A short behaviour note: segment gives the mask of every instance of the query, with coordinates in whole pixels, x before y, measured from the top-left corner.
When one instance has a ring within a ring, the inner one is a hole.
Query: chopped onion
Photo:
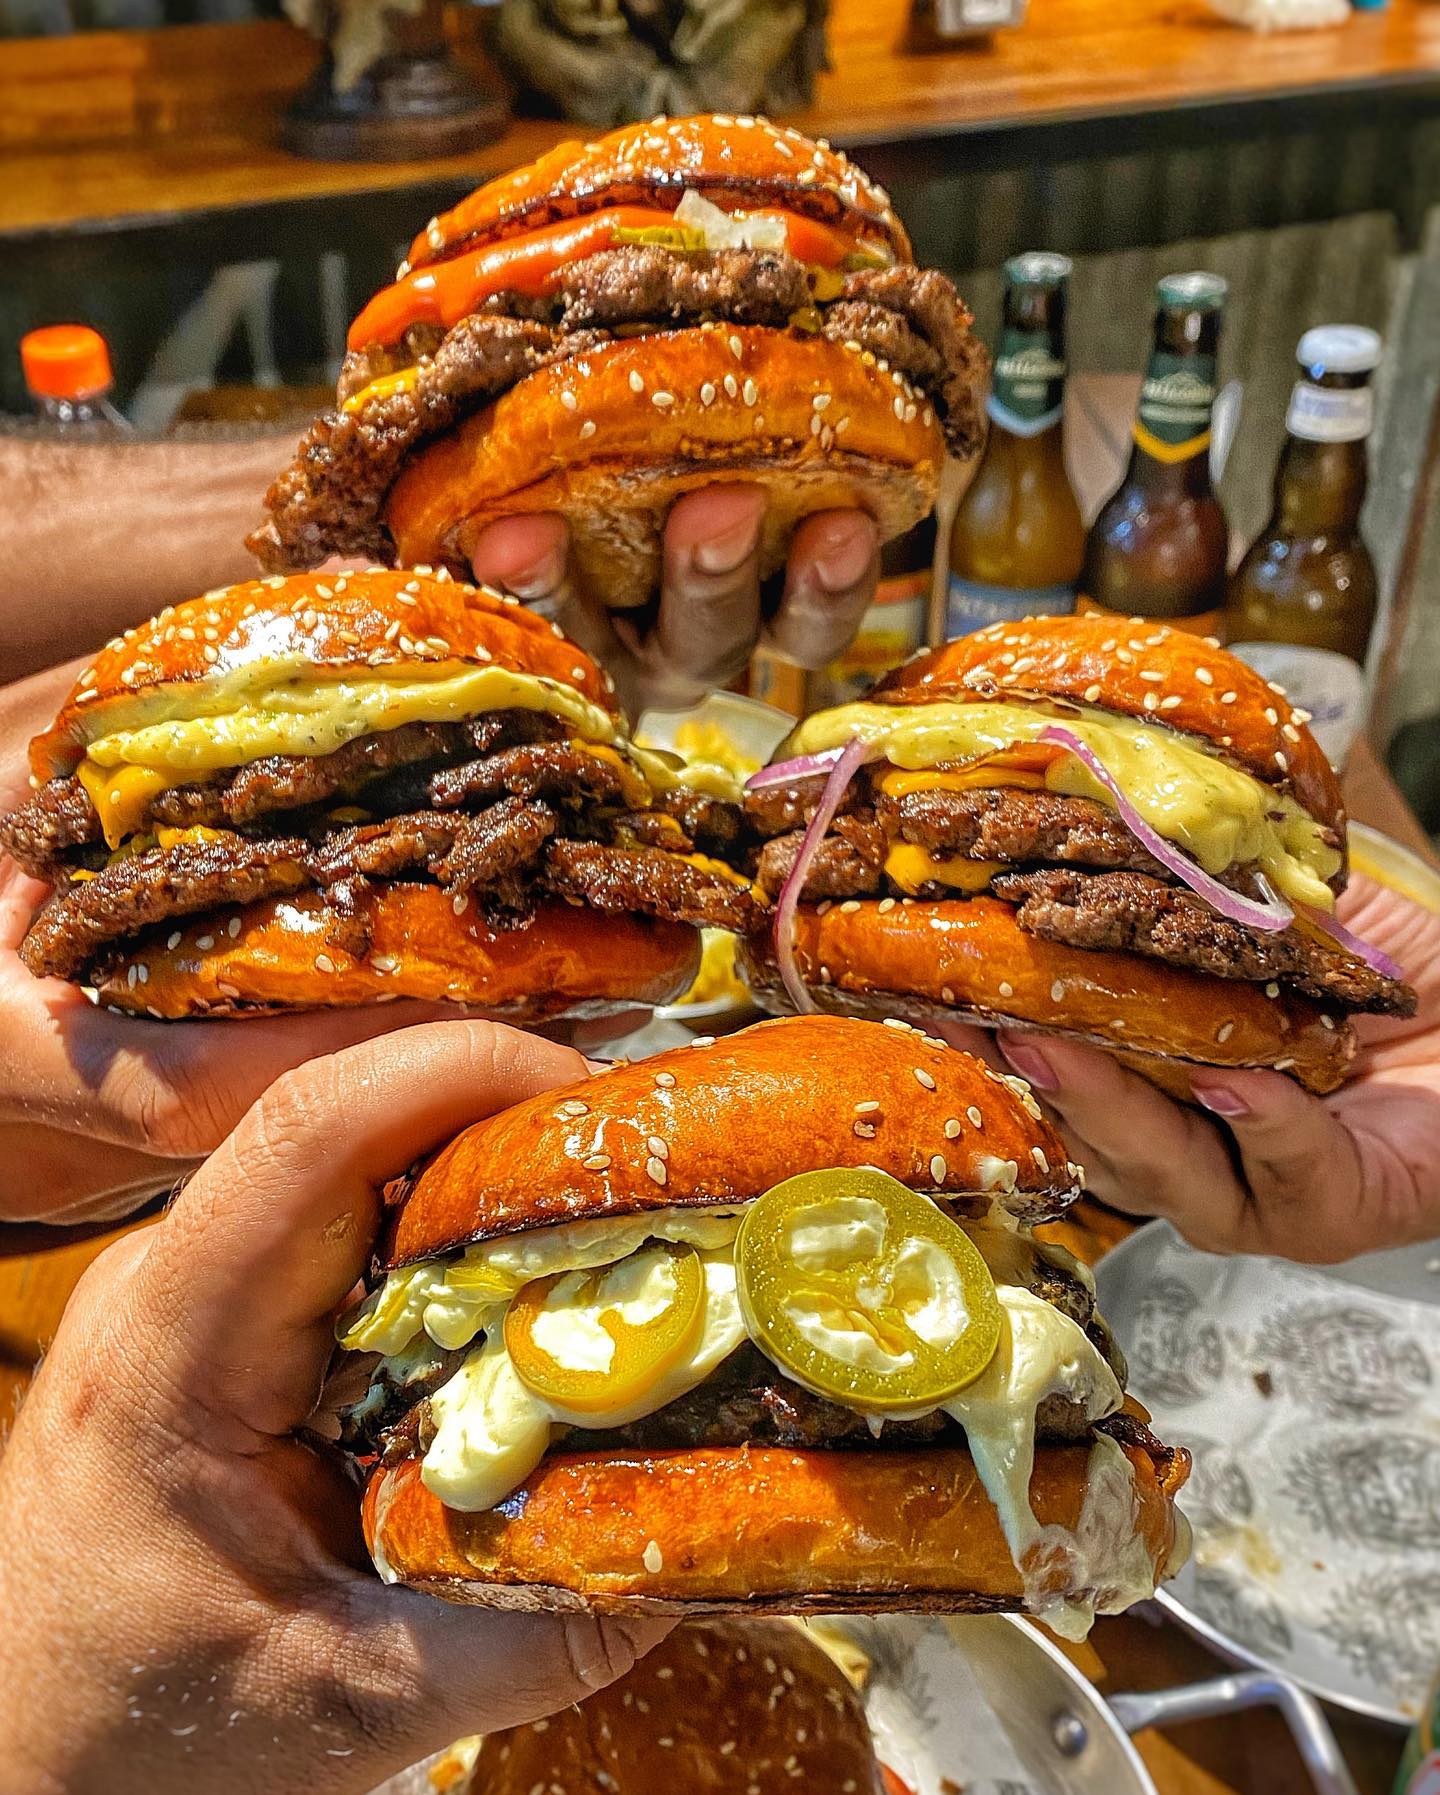
[[[760,790],[829,772],[845,750],[837,748],[772,764],[759,770],[745,781],[745,791]]]
[[[730,248],[746,248],[784,253],[789,245],[785,219],[775,214],[729,214],[694,190],[686,189],[674,214],[676,224],[702,232],[706,248],[711,251]]]
[[[834,761],[816,809],[808,825],[793,866],[779,894],[774,919],[774,939],[777,962],[785,989],[798,1013],[805,1014],[817,1009],[798,970],[794,955],[793,933],[795,917],[809,867],[858,767],[881,751],[857,736],[839,752]]]
[[[1111,794],[1117,811],[1125,825],[1148,852],[1219,913],[1240,924],[1268,932],[1279,932],[1294,921],[1294,909],[1273,891],[1265,902],[1250,899],[1230,889],[1156,832],[1133,806],[1112,774],[1086,744],[1072,730],[1052,724],[1040,732],[1039,739],[1064,746],[1080,760]]]
[[[1382,951],[1347,929],[1332,916],[1311,905],[1301,904],[1300,910],[1307,920],[1348,952],[1359,958],[1373,970],[1385,977],[1400,980],[1404,978],[1404,971],[1399,964]]]

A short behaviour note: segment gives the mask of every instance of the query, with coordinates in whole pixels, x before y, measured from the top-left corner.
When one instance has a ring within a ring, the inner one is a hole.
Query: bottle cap
[[[1382,357],[1382,339],[1373,329],[1355,325],[1325,325],[1306,331],[1297,346],[1297,362],[1310,373],[1368,373],[1377,367]]]
[[[1004,263],[1003,271],[1006,282],[1012,286],[1020,285],[1046,287],[1056,287],[1067,281],[1073,271],[1073,261],[1068,257],[1055,252],[1029,251],[1012,257]]]
[[[1223,307],[1228,293],[1228,284],[1223,277],[1210,272],[1193,271],[1163,276],[1157,283],[1157,297],[1159,305],[1164,308],[1182,308],[1199,311],[1214,311]]]
[[[64,323],[31,331],[21,338],[20,350],[25,381],[30,391],[38,396],[62,400],[78,400],[106,390],[114,383],[108,348],[104,338],[91,327]]]

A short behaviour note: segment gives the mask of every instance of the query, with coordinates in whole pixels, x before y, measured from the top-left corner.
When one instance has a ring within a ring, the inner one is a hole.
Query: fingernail
[[[1035,1045],[1010,1040],[1002,1037],[998,1042],[1008,1062],[1033,1087],[1043,1092],[1053,1092],[1059,1089],[1059,1080],[1046,1056]]]
[[[1227,1119],[1237,1119],[1251,1114],[1251,1105],[1233,1089],[1222,1085],[1200,1086],[1192,1081],[1192,1093],[1197,1103],[1209,1111]]]
[[[856,515],[837,520],[829,526],[814,563],[815,574],[821,586],[828,592],[840,592],[852,588],[864,578],[874,552],[876,537],[875,526],[867,516]]]
[[[692,549],[692,561],[697,571],[708,576],[718,576],[732,573],[757,550],[759,535],[759,519],[751,517],[741,519],[724,530],[699,540]]]
[[[564,546],[557,546],[547,551],[527,567],[507,573],[503,583],[514,595],[526,600],[536,600],[549,595],[560,585],[564,577],[566,558]]]

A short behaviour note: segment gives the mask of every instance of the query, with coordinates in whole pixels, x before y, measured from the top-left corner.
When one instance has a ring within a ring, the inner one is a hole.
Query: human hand
[[[303,1787],[313,1795],[356,1795],[459,1735],[527,1723],[613,1680],[668,1629],[664,1623],[507,1614],[450,1604],[379,1581],[360,1538],[358,1492],[326,1452],[296,1436],[316,1400],[332,1346],[332,1317],[362,1274],[379,1224],[378,1185],[471,1121],[585,1074],[575,1051],[492,1024],[464,1020],[411,1030],[315,1061],[279,1079],[194,1177],[163,1221],[108,1248],[79,1284],[0,1460],[0,1579],[8,1595],[0,1649],[0,1764],[12,1795],[162,1795]]]
[[[649,707],[684,708],[739,675],[758,642],[805,668],[823,667],[851,640],[875,591],[879,565],[879,540],[873,521],[862,511],[829,511],[806,518],[793,534],[781,601],[772,617],[762,616],[758,552],[765,497],[761,487],[734,484],[709,487],[681,497],[670,513],[664,535],[662,592],[654,624],[643,634],[629,616],[612,611],[576,586],[568,564],[566,525],[558,515],[543,514],[499,520],[480,533],[471,559],[477,579],[506,588],[530,604],[542,604],[568,634],[607,666],[632,717]]]
[[[1440,917],[1358,875],[1340,903],[1342,921],[1399,962],[1420,996],[1413,1020],[1356,1019],[1362,1045],[1349,1082],[1328,1097],[1315,1097],[1279,1073],[1194,1068],[1189,1076],[1199,1109],[1176,1103],[1102,1052],[1053,1037],[1006,1031],[998,1039],[1007,1059],[1057,1113],[1073,1157],[1085,1168],[1090,1190],[1128,1214],[1167,1217],[1191,1244],[1209,1251],[1269,1254],[1321,1264],[1440,1236],[1440,991]]]
[[[17,949],[46,888],[0,855],[0,1220],[66,1223],[118,1217],[169,1185],[218,1144],[246,1110],[282,1072],[325,1053],[414,1023],[457,1015],[453,1004],[410,1002],[264,1018],[169,1024],[113,1015],[91,1003],[77,986],[56,979],[36,980],[18,958]],[[0,690],[0,814],[29,796],[28,742],[51,718],[84,663],[77,662]]]

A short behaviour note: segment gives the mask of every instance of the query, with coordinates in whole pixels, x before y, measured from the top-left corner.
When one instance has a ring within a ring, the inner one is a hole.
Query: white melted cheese
[[[1197,738],[1086,705],[1060,710],[1038,703],[941,701],[905,706],[859,702],[818,712],[803,720],[776,752],[777,759],[823,752],[858,738],[879,746],[895,768],[920,771],[1037,741],[1045,727],[1060,721],[1089,747],[1153,830],[1191,855],[1207,871],[1215,875],[1236,864],[1257,863],[1285,897],[1333,910],[1334,896],[1325,882],[1339,868],[1340,856],[1324,841],[1321,826],[1292,798],[1207,751]],[[1074,756],[1063,756],[1046,771],[1047,788],[1114,807],[1110,791]]]

